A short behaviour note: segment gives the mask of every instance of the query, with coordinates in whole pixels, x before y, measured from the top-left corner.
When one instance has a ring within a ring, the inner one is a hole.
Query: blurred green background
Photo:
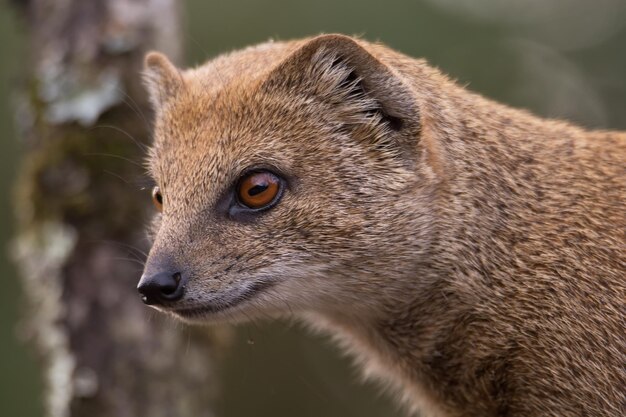
[[[508,104],[529,109],[543,116],[569,119],[591,128],[626,129],[626,0],[446,0],[400,1],[351,0],[347,1],[241,0],[187,0],[185,38],[188,64],[195,65],[216,54],[272,38],[284,39],[328,32],[359,34],[370,40],[379,40],[410,55],[423,57],[471,89]],[[219,372],[222,388],[218,412],[222,416],[388,416],[401,415],[397,408],[371,385],[361,385],[348,361],[340,356],[331,344],[294,326],[280,323],[239,326],[232,349],[221,359]],[[6,255],[12,228],[10,209],[11,185],[19,151],[19,145],[13,123],[12,90],[20,81],[20,68],[27,55],[19,20],[4,2],[0,2],[0,164],[0,283],[0,401],[3,417],[34,417],[42,414],[40,387],[37,366],[31,351],[19,342],[20,287]]]

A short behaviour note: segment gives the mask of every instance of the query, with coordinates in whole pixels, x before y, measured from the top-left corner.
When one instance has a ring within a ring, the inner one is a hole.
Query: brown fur
[[[164,210],[155,223],[155,239],[145,271],[151,273],[172,262],[189,277],[184,299],[161,308],[189,321],[244,320],[248,318],[292,314],[332,333],[358,359],[366,373],[387,382],[413,410],[422,410],[426,416],[620,416],[624,414],[626,389],[624,328],[626,215],[626,134],[617,132],[589,132],[562,121],[545,120],[488,100],[461,88],[421,60],[412,59],[383,46],[339,35],[326,35],[297,41],[268,43],[219,57],[197,68],[178,72],[161,54],[151,53],[146,59],[146,78],[157,113],[154,143],[149,158],[149,169],[163,192]],[[224,208],[236,180],[246,168],[269,167],[286,178],[288,186],[280,202],[266,213],[233,219]],[[235,304],[217,313],[205,310],[228,303]]]

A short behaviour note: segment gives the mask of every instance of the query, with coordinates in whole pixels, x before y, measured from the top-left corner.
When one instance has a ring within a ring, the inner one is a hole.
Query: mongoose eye
[[[237,194],[239,202],[245,206],[252,209],[259,209],[266,208],[270,205],[275,202],[279,194],[281,183],[280,179],[272,173],[265,171],[255,172],[243,177],[239,183],[237,189]]]
[[[154,205],[159,212],[162,212],[163,208],[163,198],[159,187],[155,186],[152,190],[152,201]]]

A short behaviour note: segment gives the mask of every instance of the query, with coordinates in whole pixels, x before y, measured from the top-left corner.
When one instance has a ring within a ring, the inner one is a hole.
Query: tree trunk
[[[141,164],[144,146],[149,136],[149,110],[140,79],[142,59],[147,49],[162,50],[175,60],[181,56],[179,3],[175,0],[33,0],[20,2],[30,38],[31,63],[24,75],[25,87],[19,103],[17,121],[26,150],[16,187],[16,215],[19,229],[13,250],[27,294],[26,318],[28,335],[41,355],[46,388],[45,407],[48,417],[209,416],[215,389],[213,356],[222,339],[207,331],[183,327],[147,309],[135,291],[147,245],[143,230],[149,219],[149,189],[142,190],[138,180],[144,173]]]

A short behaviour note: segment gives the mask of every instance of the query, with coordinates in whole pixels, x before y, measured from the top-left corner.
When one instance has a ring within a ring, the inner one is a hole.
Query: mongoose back
[[[621,416],[625,414],[626,367],[625,316],[626,284],[626,133],[585,130],[565,122],[548,120],[491,101],[460,87],[427,64],[380,45],[341,35],[324,35],[295,41],[266,43],[218,57],[194,69],[178,70],[162,54],[152,53],[146,57],[145,79],[156,114],[154,140],[147,161],[156,185],[152,197],[159,211],[152,226],[153,244],[138,288],[146,303],[188,322],[240,321],[253,317],[297,316],[317,329],[329,332],[354,356],[366,375],[380,380],[414,412],[427,416]]]

